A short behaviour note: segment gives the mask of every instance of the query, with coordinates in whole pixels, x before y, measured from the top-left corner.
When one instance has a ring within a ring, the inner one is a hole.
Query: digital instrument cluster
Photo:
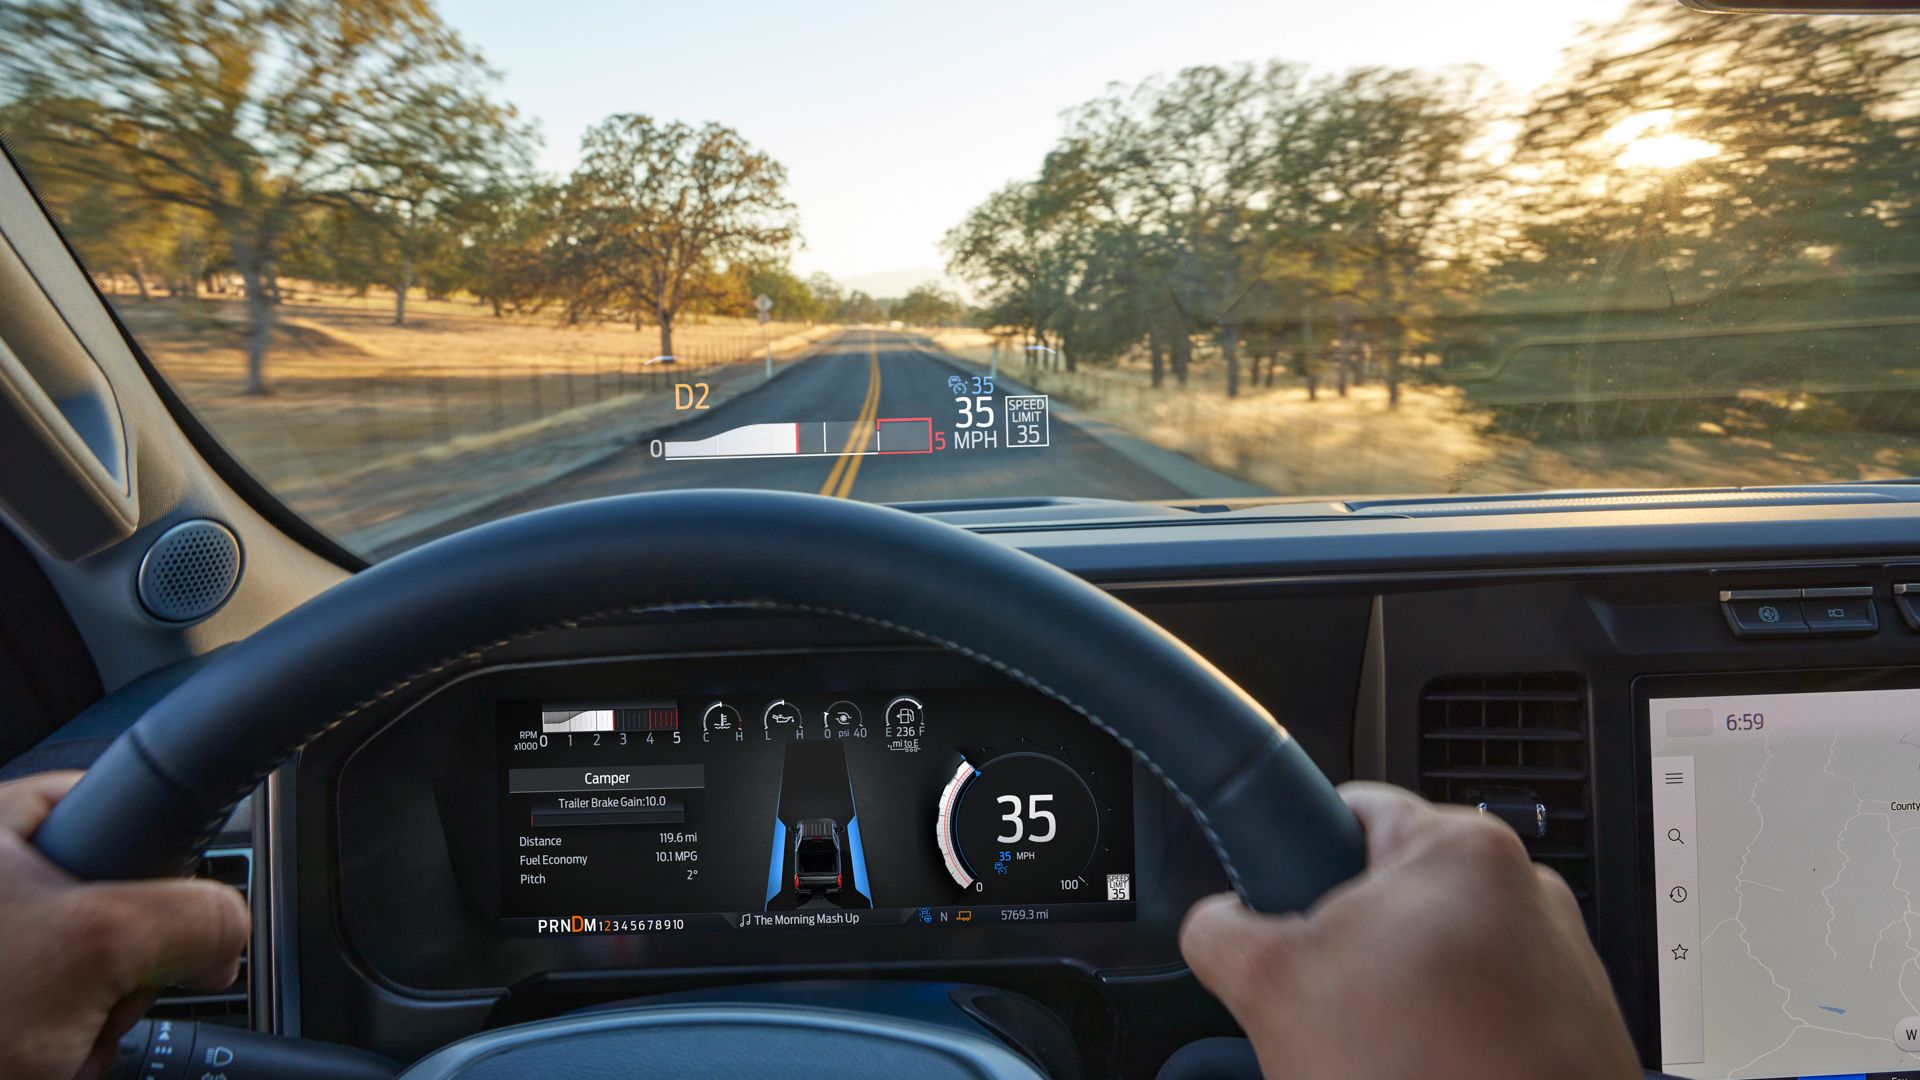
[[[1135,902],[1132,763],[1124,748],[1073,713],[1044,698],[1013,688],[901,690],[505,702],[498,719],[502,919],[507,932],[532,935],[668,933],[706,929],[767,930],[876,926],[964,928],[971,924],[1132,920]]]

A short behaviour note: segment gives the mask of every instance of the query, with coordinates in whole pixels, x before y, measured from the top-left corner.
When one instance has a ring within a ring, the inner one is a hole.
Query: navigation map
[[[1920,913],[1913,904],[1920,889],[1920,689],[1667,699],[1651,702],[1652,789],[1663,1057],[1667,1071],[1687,1077],[1803,1077],[1920,1068]]]

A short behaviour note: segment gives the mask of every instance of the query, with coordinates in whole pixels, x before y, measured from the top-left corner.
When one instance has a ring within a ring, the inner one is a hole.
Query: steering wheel
[[[418,548],[359,573],[214,656],[113,743],[38,829],[32,841],[53,862],[85,880],[129,879],[185,873],[242,797],[297,750],[363,711],[480,664],[495,649],[532,635],[654,610],[717,607],[836,617],[907,635],[974,659],[1071,708],[1128,747],[1195,817],[1236,891],[1251,908],[1272,914],[1302,910],[1364,865],[1362,831],[1325,777],[1269,713],[1201,656],[1098,588],[1031,556],[965,530],[902,511],[808,495],[739,491],[688,491],[624,496],[566,505],[487,524]],[[686,1038],[691,1030],[641,1009],[642,1019],[626,1027],[562,1018],[517,1028],[539,1042],[549,1070],[560,1047],[618,1038]],[[827,1038],[903,1045],[896,1021],[863,1023],[856,1014],[815,1017],[790,1011],[729,1018]],[[433,1076],[480,1076],[512,1049],[489,1031],[488,1051],[441,1062]],[[706,1017],[712,1032],[737,1039],[741,1032]]]

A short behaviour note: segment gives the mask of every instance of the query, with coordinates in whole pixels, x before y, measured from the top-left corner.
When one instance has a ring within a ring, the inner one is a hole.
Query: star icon
[[[1686,960],[1688,953],[1688,949],[1682,945],[1677,945],[1671,950],[1674,960]]]

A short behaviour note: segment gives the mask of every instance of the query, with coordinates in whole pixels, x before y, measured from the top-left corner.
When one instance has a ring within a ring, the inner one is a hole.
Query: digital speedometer
[[[1002,754],[977,766],[963,758],[939,796],[935,838],[947,873],[961,887],[989,899],[1038,900],[1078,891],[1088,884],[1085,873],[1100,848],[1102,809],[1086,779],[1072,766],[1050,754],[1024,750]]]
[[[762,679],[758,684],[714,682],[706,693],[645,693],[502,703],[497,735],[502,919],[519,933],[630,932],[636,918],[672,917],[687,929],[826,929],[887,926],[968,928],[986,921],[1089,921],[1133,918],[1132,762],[1124,747],[1080,716],[1039,695],[1013,688],[808,686]]]

